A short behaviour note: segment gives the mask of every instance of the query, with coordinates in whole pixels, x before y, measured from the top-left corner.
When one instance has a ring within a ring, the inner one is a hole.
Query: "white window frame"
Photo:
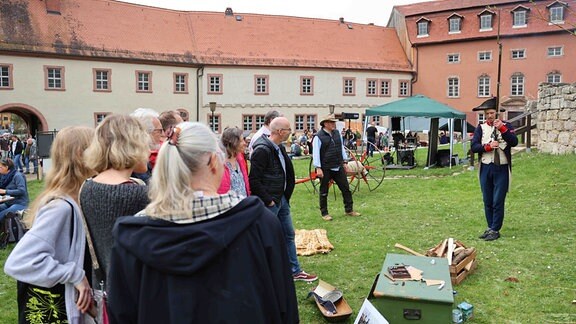
[[[455,76],[451,77],[449,77],[447,81],[447,97],[450,98],[459,98],[460,96],[460,87],[459,78]]]
[[[479,51],[478,54],[478,61],[483,62],[487,62],[492,61],[492,51]]]
[[[378,96],[378,79],[367,79],[366,84],[366,96],[372,97],[377,96]]]
[[[45,74],[45,90],[65,90],[65,68],[62,66],[44,66]]]
[[[349,77],[344,77],[343,80],[343,95],[346,96],[354,96],[355,94],[355,78]]]
[[[254,94],[259,95],[268,95],[269,93],[269,76],[267,75],[255,75],[254,78]]]
[[[479,77],[478,78],[477,96],[479,97],[489,97],[490,95],[490,84],[491,78],[487,75],[483,75]]]
[[[561,73],[557,72],[554,72],[547,74],[547,83],[557,84],[562,82],[562,77]]]
[[[398,96],[401,97],[406,97],[410,96],[410,91],[409,80],[399,80],[399,87]]]
[[[0,64],[0,90],[12,90],[13,88],[13,80],[12,73],[13,65],[11,64]]]
[[[145,93],[151,93],[152,91],[152,71],[136,71],[136,92]]]
[[[549,23],[552,24],[563,24],[564,22],[564,14],[565,16],[564,10],[564,6],[560,5],[555,5],[550,7],[549,8]]]
[[[300,79],[300,95],[313,95],[314,93],[313,87],[314,85],[314,77],[312,76],[301,76]]]
[[[526,57],[526,49],[512,49],[511,52],[511,59],[515,60],[520,59],[525,59]]]
[[[525,78],[523,74],[518,73],[511,76],[510,82],[511,88],[511,96],[522,96],[524,95],[525,83]]]
[[[558,57],[563,56],[563,46],[551,46],[547,48],[547,56],[550,57]]]
[[[109,69],[94,69],[94,91],[109,91],[111,90],[110,83],[110,75],[111,70]]]
[[[207,93],[210,94],[223,94],[223,75],[221,74],[208,74],[207,79],[208,85],[208,89]]]
[[[425,37],[429,36],[429,21],[422,19],[421,21],[417,22],[417,37]],[[425,30],[425,34],[424,32]]]
[[[482,14],[484,15],[480,15],[480,31],[489,31],[493,30],[492,25],[493,21],[493,15],[491,14]]]
[[[522,28],[527,26],[527,10],[521,9],[522,10],[517,10],[513,12],[513,28]]]
[[[296,114],[295,117],[295,130],[293,131],[303,131],[307,129],[312,132],[312,129],[316,129],[316,124],[317,116],[314,114]]]
[[[451,53],[447,54],[447,63],[451,64],[460,63],[460,53]]]
[[[179,93],[181,94],[188,93],[188,81],[187,83],[188,78],[188,74],[186,73],[174,73],[174,93]]]
[[[462,25],[462,18],[457,16],[449,18],[449,34],[456,34],[461,33]]]
[[[391,84],[392,80],[390,79],[380,79],[379,82],[379,96],[384,97],[390,97],[391,95]]]

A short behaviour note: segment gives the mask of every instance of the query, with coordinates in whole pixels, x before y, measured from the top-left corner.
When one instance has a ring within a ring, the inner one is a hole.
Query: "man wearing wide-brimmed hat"
[[[500,230],[503,224],[504,215],[505,199],[510,186],[512,160],[511,153],[511,147],[518,145],[518,140],[513,127],[510,123],[503,121],[498,118],[498,100],[494,97],[483,102],[480,106],[473,108],[473,111],[484,111],[485,117],[485,122],[481,124],[476,128],[472,141],[471,148],[472,152],[479,154],[479,176],[481,188],[483,196],[485,215],[488,227],[479,238],[489,241],[495,240],[500,237]],[[500,109],[499,112],[504,112],[504,109]]]
[[[313,143],[313,163],[318,178],[321,179],[319,193],[320,191],[319,199],[322,218],[327,221],[332,220],[332,216],[328,212],[327,201],[329,181],[334,180],[342,193],[346,215],[351,216],[360,216],[360,213],[353,210],[353,201],[346,173],[346,167],[348,158],[345,150],[340,132],[336,128],[336,124],[337,120],[334,115],[328,115],[320,121],[321,129],[314,138]]]

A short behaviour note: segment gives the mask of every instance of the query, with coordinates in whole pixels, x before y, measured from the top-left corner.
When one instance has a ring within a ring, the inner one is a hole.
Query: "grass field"
[[[478,249],[478,269],[456,288],[455,303],[466,301],[474,306],[475,317],[470,323],[576,323],[576,305],[572,304],[576,296],[575,270],[576,190],[576,155],[556,156],[534,153],[521,153],[514,156],[512,187],[507,199],[505,220],[501,239],[489,243],[476,238],[486,227],[483,212],[483,207],[476,170],[470,171],[463,167],[422,169],[425,159],[418,153],[419,167],[411,170],[387,171],[385,179],[381,186],[372,192],[362,185],[354,195],[355,209],[363,214],[356,218],[345,217],[340,193],[331,191],[328,203],[333,222],[325,222],[320,217],[317,195],[309,183],[298,185],[291,202],[295,229],[326,229],[334,250],[328,254],[299,258],[304,270],[318,274],[320,278],[340,288],[354,311],[348,323],[352,323],[382,264],[387,253],[406,253],[394,248],[394,243],[400,243],[420,252],[432,247],[445,238],[452,237]],[[1,273],[0,278],[0,323],[16,323],[15,281]],[[320,323],[325,322],[312,300],[304,298],[314,285],[297,281],[296,285],[301,323]],[[308,173],[309,160],[294,160],[297,177],[304,178]],[[2,265],[11,248],[0,251],[0,261]],[[32,182],[30,186],[31,195],[36,194],[40,184]],[[518,282],[505,281],[510,277],[517,278]]]

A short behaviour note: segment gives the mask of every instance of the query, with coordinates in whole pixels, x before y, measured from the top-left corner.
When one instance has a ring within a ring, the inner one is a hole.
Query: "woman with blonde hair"
[[[161,147],[151,180],[149,194],[151,201],[144,211],[133,217],[120,217],[114,228],[114,244],[112,249],[108,286],[109,315],[112,323],[160,323],[168,321],[174,323],[222,323],[226,322],[249,323],[298,323],[298,312],[295,291],[281,226],[278,220],[257,197],[242,197],[233,191],[217,194],[224,168],[224,155],[213,132],[205,124],[185,122],[175,127]]]
[[[148,147],[149,137],[144,127],[138,119],[126,115],[114,114],[105,118],[98,126],[91,143],[83,155],[86,165],[98,173],[94,178],[86,180],[82,187],[79,197],[99,266],[104,273],[97,273],[98,282],[106,279],[106,274],[109,264],[109,257],[112,244],[112,228],[117,218],[121,216],[132,215],[145,208],[148,203],[147,188],[135,179],[130,177],[134,170],[139,168],[145,171],[149,152]]]
[[[243,131],[235,127],[233,128],[226,128],[221,136],[221,140],[226,152],[226,156],[224,172],[220,186],[217,191],[220,195],[229,191],[229,190],[233,190],[241,196],[246,197],[250,195],[250,191],[247,165],[244,157],[244,153],[247,145],[243,137]]]
[[[10,276],[19,281],[18,297],[19,319],[21,324],[32,318],[42,317],[44,323],[60,320],[69,323],[83,323],[82,313],[87,311],[92,302],[91,289],[84,270],[85,233],[83,228],[81,211],[78,205],[78,192],[84,180],[94,172],[83,164],[82,154],[89,144],[94,133],[93,129],[85,127],[66,127],[59,131],[54,140],[50,152],[52,164],[47,174],[45,188],[32,204],[33,225],[16,246],[6,261],[4,271]],[[64,285],[64,304],[59,304],[50,299],[57,297],[47,293],[40,297],[26,294],[20,282],[47,288],[52,288],[58,285]]]

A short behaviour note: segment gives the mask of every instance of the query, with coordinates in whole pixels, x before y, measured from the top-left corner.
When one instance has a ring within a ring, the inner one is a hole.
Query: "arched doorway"
[[[45,118],[39,110],[31,106],[25,104],[19,103],[8,103],[0,106],[0,113],[2,116],[3,121],[0,121],[1,125],[5,125],[11,121],[3,119],[10,118],[6,115],[11,113],[17,115],[23,120],[27,127],[26,132],[32,136],[36,136],[37,132],[42,131],[48,131],[48,124]]]

